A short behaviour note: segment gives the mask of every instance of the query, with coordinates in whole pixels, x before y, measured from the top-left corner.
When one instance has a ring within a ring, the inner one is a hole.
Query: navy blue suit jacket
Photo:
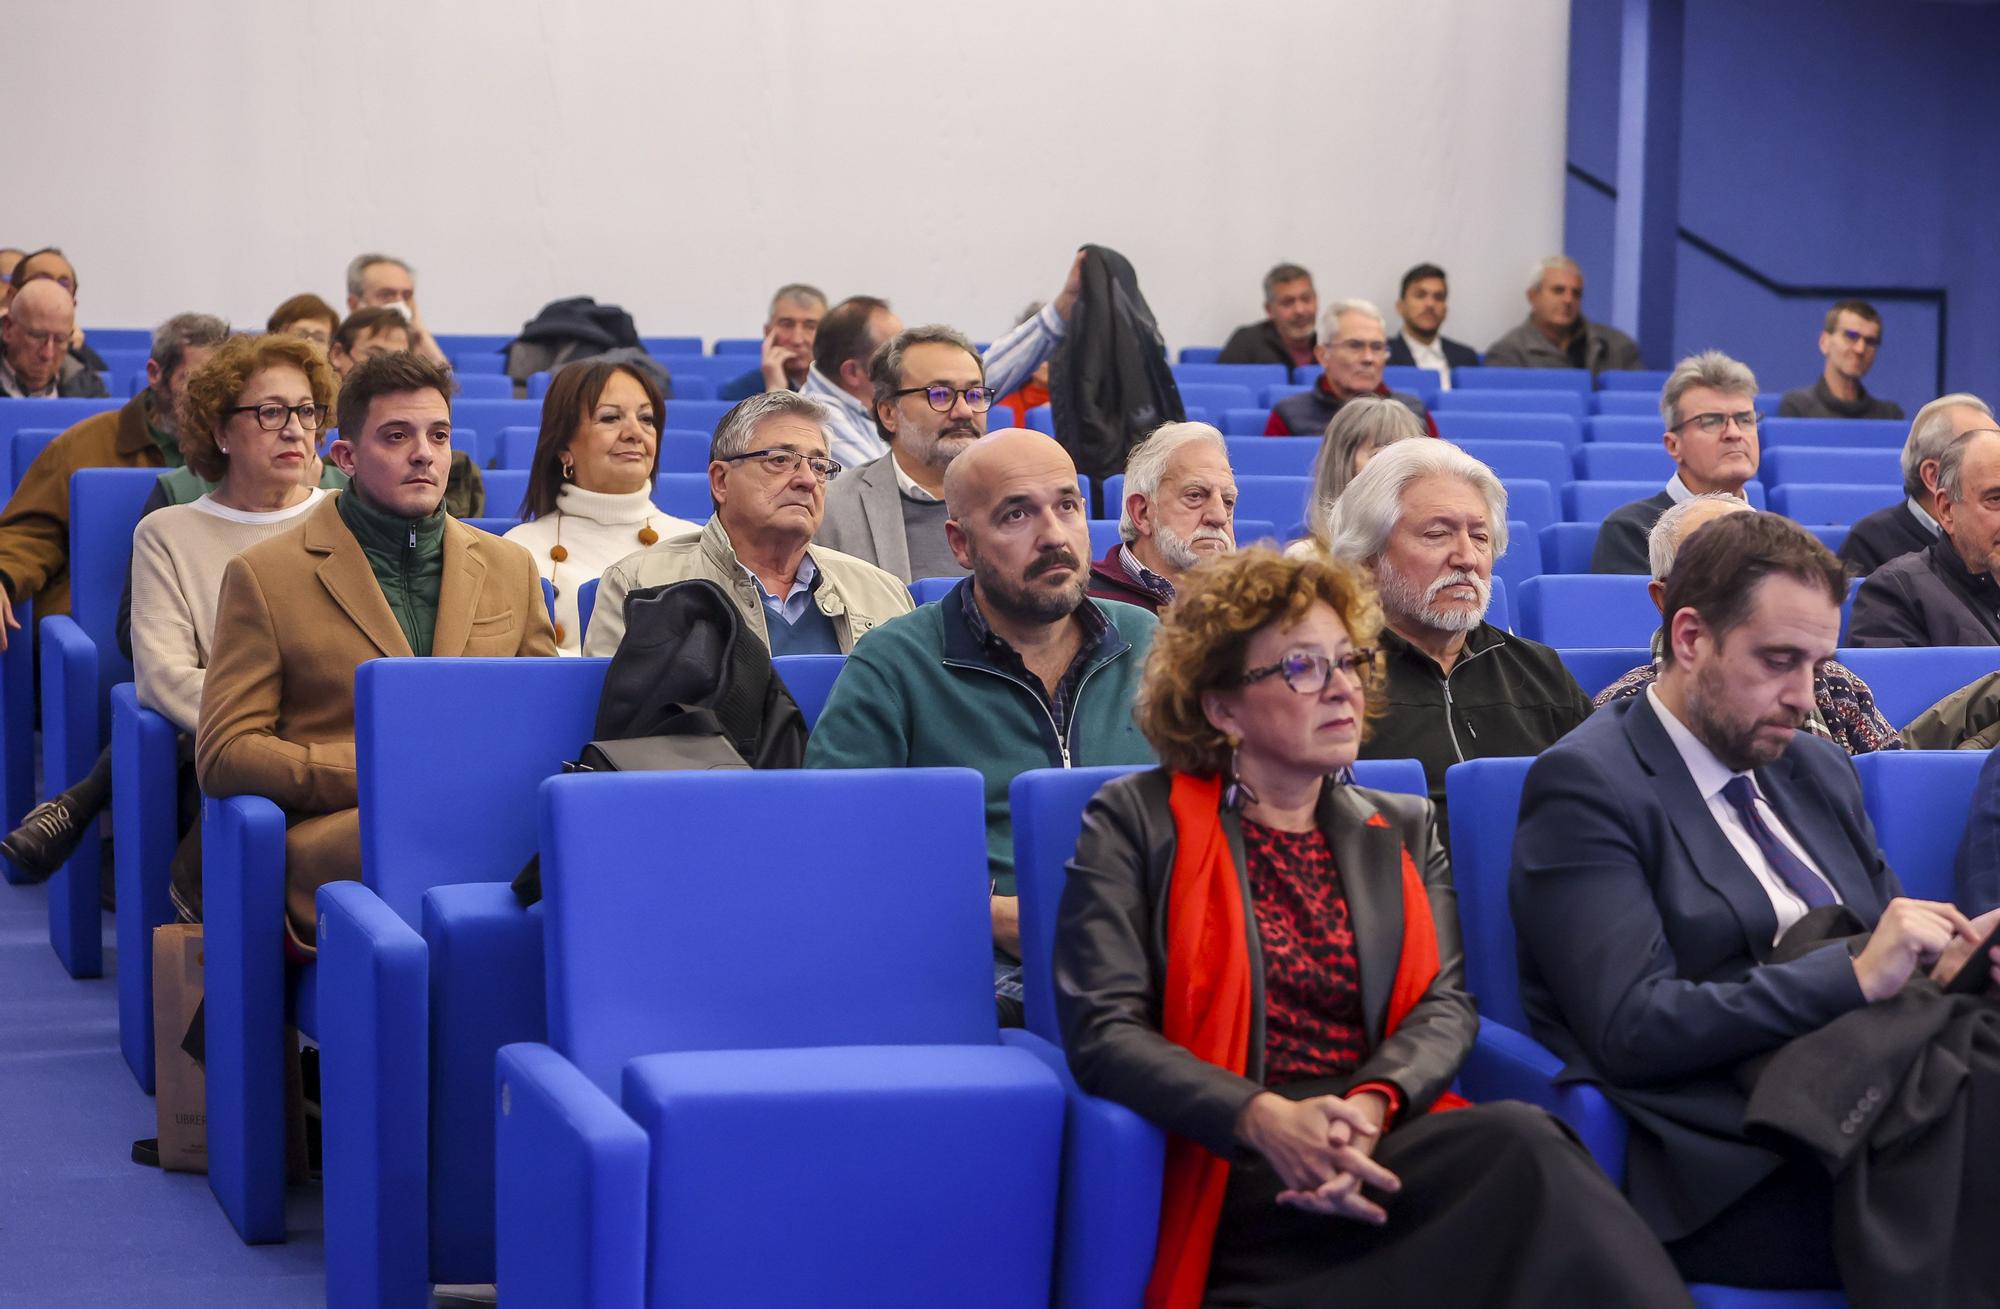
[[[2000,749],[1990,753],[1980,772],[1975,788],[1966,830],[1956,857],[1954,875],[1954,900],[1969,915],[1977,915],[2000,906]]]
[[[1626,1189],[1636,1208],[1665,1240],[1699,1228],[1777,1167],[1782,1157],[1749,1140],[1741,1130],[1748,1088],[1737,1077],[1741,1066],[1865,1003],[1846,948],[1833,943],[1787,963],[1770,964],[1777,921],[1768,896],[1713,817],[1646,695],[1609,704],[1539,757],[1526,778],[1513,856],[1510,895],[1522,976],[1522,1001],[1534,1034],[1566,1063],[1563,1079],[1596,1082],[1633,1119]],[[1871,928],[1900,886],[1880,855],[1853,766],[1838,745],[1800,731],[1782,756],[1754,774],[1763,795],[1864,926]]]

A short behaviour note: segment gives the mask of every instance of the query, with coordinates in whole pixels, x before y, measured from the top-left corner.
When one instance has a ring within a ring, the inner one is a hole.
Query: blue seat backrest
[[[1181,364],[1199,364],[1215,362],[1221,352],[1221,347],[1207,346],[1184,346],[1177,352],[1176,361]]]
[[[1794,483],[1883,484],[1901,487],[1900,448],[1859,449],[1780,446],[1762,453],[1758,476],[1769,486]]]
[[[543,784],[541,810],[551,1042],[614,1097],[620,1068],[636,1055],[658,1052],[870,1044],[991,1044],[998,1036],[991,967],[991,926],[982,780],[970,769],[801,769],[626,773],[556,777]]]
[[[1660,443],[1586,441],[1574,454],[1574,481],[1656,481],[1663,485],[1676,472],[1676,465]]]
[[[1521,1010],[1514,933],[1507,895],[1514,832],[1517,824],[1521,790],[1533,757],[1494,757],[1453,765],[1445,771],[1454,880],[1466,958],[1467,980],[1482,1016],[1525,1033],[1527,1025]]]
[[[1947,902],[1954,901],[1953,869],[1980,772],[1987,762],[1989,751],[1878,751],[1853,758],[1862,782],[1864,799],[1881,850],[1909,896]],[[1960,906],[1979,912],[1992,906]]]
[[[809,730],[814,725],[845,662],[845,656],[838,654],[779,655],[772,660],[775,669],[804,716]]]
[[[502,374],[469,373],[455,376],[458,389],[455,399],[507,400],[515,398],[512,379]]]
[[[1294,438],[1284,439],[1246,436],[1225,438],[1232,472],[1239,477],[1248,475],[1281,476],[1309,476],[1321,442],[1310,438]]]
[[[1221,417],[1219,426],[1226,436],[1256,436],[1264,434],[1271,415],[1271,410],[1264,406],[1232,407],[1220,411]]]
[[[1670,375],[1668,370],[1619,370],[1601,372],[1596,380],[1600,391],[1644,393],[1655,400],[1663,388]]]
[[[1654,412],[1644,416],[1603,413],[1591,416],[1584,421],[1586,443],[1606,443],[1622,445],[1642,445],[1654,447],[1665,457],[1662,420]]]
[[[1543,480],[1556,487],[1573,479],[1573,466],[1568,447],[1559,441],[1524,440],[1463,439],[1456,441],[1460,448],[1480,461],[1501,478],[1521,478]]]
[[[1277,524],[1269,520],[1252,519],[1239,517],[1233,520],[1233,531],[1239,547],[1255,544],[1260,542],[1281,547],[1287,543],[1287,537],[1281,535],[1281,530]]]
[[[15,433],[25,428],[64,430],[92,415],[117,408],[127,401],[119,398],[101,399],[63,398],[27,399],[0,397],[0,448],[11,447]],[[16,481],[25,470],[24,465],[16,470]]]
[[[1523,636],[1557,648],[1632,647],[1647,646],[1660,625],[1660,615],[1647,590],[1648,577],[1637,575],[1584,575],[1546,574],[1523,583],[1516,601],[1516,630]]]
[[[1454,442],[1502,440],[1511,441],[1554,441],[1571,450],[1582,443],[1581,420],[1572,415],[1553,413],[1505,413],[1452,410],[1438,410],[1433,415],[1441,437]]]
[[[1416,366],[1388,365],[1384,369],[1383,381],[1393,391],[1415,394],[1428,405],[1442,392],[1442,380],[1435,370]],[[1302,374],[1295,379],[1302,382],[1315,383],[1321,370],[1314,365],[1310,378]]]
[[[423,892],[442,884],[511,880],[537,850],[536,788],[591,740],[607,660],[574,658],[402,658],[370,660],[356,669],[356,754],[364,881],[409,925],[420,926]]]
[[[1287,375],[1289,371],[1283,364],[1228,364],[1209,363],[1205,364],[1171,364],[1171,371],[1184,396],[1186,387],[1213,384],[1221,384],[1242,387],[1252,394],[1269,385],[1286,383],[1295,379]],[[1246,395],[1244,403],[1250,403]]]
[[[680,430],[697,430],[712,434],[715,425],[733,406],[732,402],[715,400],[671,399],[666,402],[666,410],[663,420],[665,426]]]
[[[679,335],[664,336],[641,336],[641,344],[647,353],[656,357],[671,356],[700,356],[705,348],[701,336]]]
[[[1493,563],[1492,577],[1494,582],[1516,589],[1527,580],[1541,574],[1539,542],[1536,533],[1523,522],[1510,520],[1507,552]]]
[[[1092,519],[1087,522],[1090,536],[1090,546],[1093,558],[1099,557],[1121,541],[1119,520],[1115,518],[1110,519]]]
[[[1453,388],[1536,390],[1563,390],[1586,396],[1594,390],[1590,373],[1584,369],[1546,369],[1481,366],[1476,368],[1457,368],[1453,370]]]
[[[1907,438],[1908,424],[1899,420],[1790,418],[1771,417],[1759,424],[1759,436],[1764,449],[1783,446],[1797,446],[1860,449],[1900,449]]]
[[[1255,405],[1258,401],[1258,392],[1247,385],[1204,381],[1179,383],[1178,389],[1184,405],[1198,405],[1212,410]]]
[[[1652,662],[1650,646],[1636,647],[1557,647],[1557,654],[1586,695],[1593,698],[1633,669]]]
[[[1865,579],[1857,577],[1849,579],[1847,593],[1841,609],[1840,642],[1844,646],[1847,642],[1853,609],[1862,583]]]
[[[502,353],[477,350],[450,353],[451,365],[455,376],[461,380],[468,376],[499,376],[505,373],[506,359]]]
[[[737,338],[719,338],[712,344],[712,354],[716,356],[760,356],[763,346],[763,338],[754,336]],[[755,362],[753,359],[746,362],[746,367]]]
[[[1817,484],[1792,482],[1776,485],[1769,493],[1771,508],[1801,523],[1825,523],[1850,525],[1874,511],[1901,503],[1906,496],[1899,483],[1892,482],[1859,485],[1843,484]]]
[[[1563,489],[1565,515],[1568,521],[1598,524],[1610,513],[1628,503],[1657,495],[1663,488],[1663,483],[1631,480],[1623,481],[1579,480],[1568,483]],[[1764,485],[1754,480],[1745,484],[1745,496],[1756,509],[1766,508]]]
[[[71,475],[70,560],[71,616],[98,647],[100,682],[107,697],[111,684],[132,679],[131,665],[118,648],[116,638],[117,613],[129,571],[133,537],[144,503],[158,482],[161,470],[153,468],[88,468]]]
[[[1988,674],[2000,670],[2000,648],[1979,647],[1881,648],[1841,648],[1833,656],[1870,686],[1877,707],[1892,725],[1901,729],[1941,699]]]
[[[914,603],[920,605],[937,602],[963,579],[959,577],[926,577],[912,580],[910,589]]]
[[[437,332],[433,336],[442,351],[449,357],[455,358],[460,353],[496,356],[517,336],[513,333],[459,333]]]
[[[1593,413],[1598,415],[1626,417],[1646,417],[1653,424],[1655,437],[1663,426],[1658,407],[1658,392],[1621,391],[1600,391],[1590,396]]]
[[[48,428],[22,428],[14,433],[7,447],[8,459],[6,493],[9,497],[28,467],[60,433],[60,429]]]
[[[1540,479],[1519,478],[1502,476],[1501,481],[1508,494],[1507,513],[1509,520],[1524,523],[1537,535],[1546,526],[1559,520],[1557,497],[1558,487]]]
[[[1009,788],[1020,912],[1026,1016],[1028,1029],[1060,1046],[1061,1036],[1052,993],[1052,957],[1060,899],[1068,865],[1076,851],[1086,804],[1107,781],[1143,769],[1134,765],[1087,768],[1030,770],[1017,776]],[[1428,790],[1421,764],[1413,759],[1358,760],[1353,767],[1357,784],[1379,790],[1426,797]]]
[[[601,577],[589,579],[580,584],[577,591],[579,622],[578,640],[580,649],[587,636],[594,613]]]
[[[1541,391],[1505,389],[1481,389],[1461,388],[1439,394],[1430,406],[1439,412],[1530,413],[1567,414],[1581,421],[1588,412],[1587,397],[1576,392],[1555,390]]]
[[[672,382],[672,399],[713,399],[716,388],[758,368],[758,359],[739,356],[707,356],[676,354],[660,360],[668,369]]]
[[[524,469],[497,468],[481,470],[485,491],[487,516],[496,517],[519,513],[527,488],[528,472]]]
[[[539,428],[541,403],[539,399],[519,399],[457,398],[452,402],[452,420],[455,429],[463,427],[485,435],[490,439],[482,444],[492,445],[506,428],[519,426]],[[498,456],[498,449],[479,451],[482,456]]]
[[[705,522],[714,508],[707,473],[683,473],[667,472],[656,476],[652,500],[665,513],[698,523]]]
[[[1541,546],[1543,573],[1588,573],[1599,527],[1598,523],[1581,523],[1559,522],[1543,527],[1538,534]]]

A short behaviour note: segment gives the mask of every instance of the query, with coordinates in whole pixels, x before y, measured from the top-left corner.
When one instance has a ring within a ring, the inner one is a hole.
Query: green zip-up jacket
[[[337,507],[342,520],[362,547],[390,609],[415,655],[428,657],[432,652],[442,580],[444,510],[442,505],[425,519],[410,520],[388,515],[365,503],[352,490],[338,494]]]
[[[1015,895],[1009,787],[1015,775],[1034,768],[1155,763],[1153,749],[1134,723],[1132,709],[1143,663],[1158,621],[1141,607],[1092,599],[1111,624],[1091,654],[1064,740],[1057,740],[1051,711],[1033,689],[986,658],[964,620],[969,585],[962,583],[940,600],[882,624],[862,637],[849,655],[810,737],[805,762],[807,767],[973,767],[983,774],[990,872],[998,895]]]

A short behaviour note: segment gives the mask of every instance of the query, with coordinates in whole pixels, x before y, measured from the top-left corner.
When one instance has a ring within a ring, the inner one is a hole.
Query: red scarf
[[[1246,907],[1221,815],[1221,778],[1175,773],[1169,800],[1178,842],[1169,890],[1167,972],[1162,1004],[1162,1034],[1204,1060],[1243,1076],[1247,1068],[1252,996]],[[1166,1152],[1158,1246],[1145,1301],[1146,1309],[1196,1309],[1204,1290],[1229,1170],[1228,1163],[1189,1139],[1171,1137]],[[1439,970],[1437,939],[1427,893],[1406,847],[1401,849],[1403,939],[1386,1015],[1385,1036],[1393,1033],[1430,987]],[[1466,1102],[1448,1092],[1433,1104],[1432,1111],[1458,1107]],[[1389,826],[1379,812],[1368,819],[1368,826]]]

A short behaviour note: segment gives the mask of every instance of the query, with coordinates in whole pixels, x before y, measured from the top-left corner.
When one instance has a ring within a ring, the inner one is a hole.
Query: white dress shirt
[[[1416,366],[1432,370],[1440,376],[1440,390],[1451,390],[1450,367],[1437,337],[1427,344],[1417,340],[1405,329],[1402,336]]]
[[[1783,823],[1757,785],[1754,773],[1735,774],[1664,705],[1655,687],[1649,686],[1645,695],[1679,753],[1697,789],[1719,827],[1755,877],[1771,903],[1777,922],[1774,943],[1807,912],[1808,907],[1770,864],[1733,805],[1721,792],[1735,776],[1748,776],[1754,793],[1757,812],[1779,841],[1826,883],[1835,902],[1840,900],[1839,892]]]

